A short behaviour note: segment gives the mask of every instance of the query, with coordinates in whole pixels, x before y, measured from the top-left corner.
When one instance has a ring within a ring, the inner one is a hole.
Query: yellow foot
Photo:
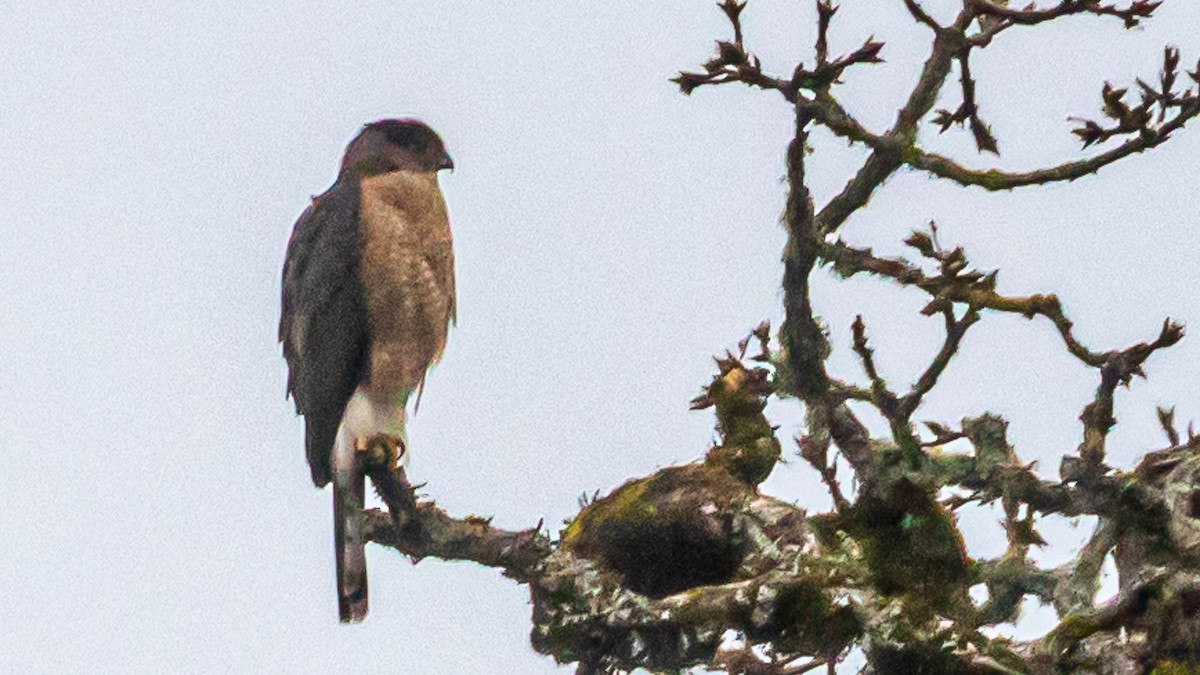
[[[364,450],[367,454],[366,458],[369,464],[376,466],[384,466],[390,469],[395,469],[401,459],[407,451],[403,439],[383,434],[379,434],[368,439]]]

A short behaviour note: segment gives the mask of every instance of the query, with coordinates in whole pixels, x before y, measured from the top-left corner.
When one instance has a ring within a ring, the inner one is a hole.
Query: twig
[[[934,20],[920,5],[916,0],[903,0],[906,7],[915,20],[929,27],[936,33],[941,31],[944,28]]]
[[[1081,458],[1087,466],[1095,467],[1102,464],[1105,453],[1105,438],[1116,421],[1113,415],[1114,391],[1119,384],[1128,385],[1134,375],[1145,376],[1141,366],[1156,351],[1176,344],[1184,337],[1184,327],[1168,318],[1164,321],[1158,337],[1153,341],[1140,343],[1121,351],[1110,352],[1101,368],[1101,382],[1097,389],[1093,401],[1086,405],[1079,418],[1084,423],[1084,438],[1079,450]]]
[[[990,191],[1008,190],[1029,185],[1040,185],[1073,180],[1095,173],[1104,167],[1126,157],[1153,148],[1168,140],[1172,133],[1181,128],[1191,119],[1200,113],[1200,99],[1194,99],[1181,106],[1176,116],[1155,130],[1149,131],[1127,141],[1116,147],[1088,159],[1066,162],[1054,167],[1026,172],[1006,172],[994,169],[988,170],[975,170],[964,167],[945,157],[913,147],[905,151],[903,162],[912,167],[926,171],[936,176],[948,179],[965,186],[975,185]]]
[[[829,492],[834,503],[835,510],[843,511],[850,507],[850,502],[846,499],[836,478],[836,465],[830,462],[828,456],[830,438],[827,427],[810,434],[801,436],[795,439],[799,449],[799,455],[817,471]]]
[[[975,93],[977,85],[970,72],[970,49],[965,49],[957,56],[960,66],[960,81],[962,92],[962,102],[957,110],[953,112],[943,109],[938,111],[933,121],[940,127],[940,132],[945,132],[954,124],[968,124],[973,135],[978,151],[999,154],[997,143],[989,127],[979,116]]]
[[[838,10],[829,0],[817,0],[816,4],[818,15],[818,36],[815,47],[818,67],[827,65],[828,61],[828,42],[827,35],[831,19]]]
[[[1155,9],[1162,4],[1161,1],[1135,0],[1125,8],[1119,8],[1114,5],[1103,5],[1095,0],[1063,0],[1054,6],[1042,9],[1012,9],[989,0],[966,0],[973,13],[997,17],[1021,25],[1035,25],[1069,15],[1085,13],[1100,16],[1113,16],[1123,20],[1127,29],[1137,26],[1141,20],[1151,17]]]
[[[874,403],[886,417],[890,419],[898,414],[898,397],[890,391],[885,381],[879,374],[873,359],[873,349],[869,347],[866,336],[865,327],[861,315],[857,315],[852,326],[853,340],[853,349],[860,359],[867,375],[871,382],[871,387]]]
[[[919,287],[934,297],[983,309],[1019,314],[1028,318],[1041,315],[1050,320],[1058,330],[1070,353],[1089,366],[1099,368],[1106,362],[1106,354],[1091,351],[1073,336],[1073,324],[1064,314],[1060,301],[1053,294],[1018,297],[1001,295],[994,290],[994,280],[965,278],[950,279],[926,275],[920,268],[901,258],[882,258],[874,256],[870,249],[855,248],[839,240],[831,243],[823,242],[821,246],[821,258],[832,263],[834,271],[846,278],[864,272],[892,279],[902,285]]]
[[[1157,407],[1157,416],[1161,426],[1168,439],[1169,444],[1173,447],[1180,445],[1180,437],[1174,423],[1174,414],[1175,410],[1173,407],[1169,409]]]
[[[956,353],[967,330],[980,319],[978,309],[969,305],[961,320],[955,320],[952,306],[942,309],[945,320],[946,337],[939,352],[917,381],[912,390],[899,400],[899,414],[906,418],[910,417],[920,404],[922,399],[936,384],[940,376],[948,366],[951,359]]]

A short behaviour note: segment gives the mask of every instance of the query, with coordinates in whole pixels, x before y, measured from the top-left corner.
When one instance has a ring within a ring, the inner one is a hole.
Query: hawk
[[[315,486],[333,483],[335,546],[340,621],[359,622],[367,613],[367,585],[363,531],[360,520],[364,495],[364,474],[360,452],[380,441],[395,449],[402,466],[410,459],[405,442],[406,404],[422,388],[427,371],[440,357],[456,313],[454,265],[450,227],[437,173],[454,166],[439,136],[423,122],[409,119],[386,119],[367,124],[347,146],[336,182],[306,209],[295,224],[284,262],[279,337],[288,366],[288,390],[305,422],[306,454]]]

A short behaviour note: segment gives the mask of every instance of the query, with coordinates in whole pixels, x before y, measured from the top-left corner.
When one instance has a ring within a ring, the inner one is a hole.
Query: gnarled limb
[[[490,520],[476,516],[455,519],[433,503],[418,503],[412,486],[408,484],[402,469],[394,469],[388,464],[375,463],[369,469],[369,476],[388,508],[387,512],[373,509],[364,513],[367,540],[394,548],[416,561],[426,557],[434,557],[446,560],[465,560],[502,569],[507,576],[522,582],[528,582],[537,576],[537,567],[552,551],[550,540],[539,527],[518,531],[508,531],[492,527]]]

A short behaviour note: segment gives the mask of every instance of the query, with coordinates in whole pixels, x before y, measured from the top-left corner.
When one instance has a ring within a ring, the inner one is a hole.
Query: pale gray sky
[[[501,527],[554,526],[576,509],[576,497],[702,454],[711,438],[712,414],[686,408],[713,371],[711,359],[765,317],[778,320],[783,158],[791,121],[781,98],[728,86],[683,97],[666,79],[703,61],[728,29],[712,2],[355,2],[45,2],[0,9],[0,353],[0,435],[6,485],[0,499],[0,670],[27,673],[393,672],[435,674],[559,672],[529,648],[527,592],[492,570],[431,560],[414,567],[392,551],[370,548],[372,615],[355,628],[336,624],[329,494],[313,490],[303,457],[302,426],[283,397],[285,368],[275,341],[280,266],[291,225],[310,197],[331,183],[343,145],[364,121],[395,115],[421,116],[442,133],[459,169],[443,178],[456,236],[461,320],[410,430],[416,458],[410,475],[452,513],[493,515]],[[961,244],[1012,293],[1056,291],[1093,349],[1153,338],[1164,316],[1200,319],[1200,216],[1195,175],[1200,129],[1189,129],[1160,149],[1069,185],[996,196],[907,173],[897,177],[843,230],[846,239],[892,253],[908,231],[936,218],[947,241]],[[1103,79],[1155,78],[1164,42],[1180,44],[1187,65],[1199,56],[1200,4],[1168,0],[1146,29],[1125,33],[1116,22],[1077,18],[1037,31],[1011,31],[974,62],[981,104],[1012,169],[1079,155],[1066,116],[1096,114]],[[1078,415],[1097,378],[1068,357],[1048,324],[990,315],[969,334],[958,362],[920,416],[951,422],[989,409],[1008,416],[1018,452],[1050,475],[1079,439]],[[867,280],[836,284],[821,279],[815,303],[833,330],[835,372],[862,381],[847,340],[854,313],[864,312],[884,372],[900,384],[915,378],[938,345],[940,322],[915,316],[925,298]],[[851,50],[870,34],[887,41],[884,66],[851,71],[842,98],[877,130],[889,121],[914,78],[929,38],[895,0],[845,0],[832,34],[833,50]],[[1121,466],[1160,443],[1153,406],[1178,404],[1180,419],[1200,418],[1200,362],[1194,337],[1148,364],[1149,380],[1120,393],[1110,457]],[[776,73],[812,56],[811,1],[753,0],[744,14],[748,44]],[[819,199],[842,186],[862,152],[820,137],[809,170]],[[797,463],[779,468],[767,488],[816,507],[826,503],[810,472]],[[973,552],[995,553],[1000,539],[992,515],[963,517]],[[930,142],[975,164],[965,131]],[[771,406],[788,438],[800,416],[791,405]],[[1071,542],[1083,535],[1064,524],[1045,533]],[[935,12],[953,7],[951,0],[929,0]]]

